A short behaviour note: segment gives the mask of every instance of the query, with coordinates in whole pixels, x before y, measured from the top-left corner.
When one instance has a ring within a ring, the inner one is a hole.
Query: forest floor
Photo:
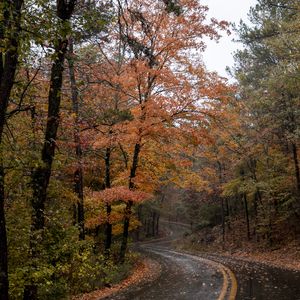
[[[259,242],[254,239],[248,240],[240,234],[227,234],[225,241],[223,241],[221,234],[222,230],[220,226],[213,227],[215,228],[204,229],[186,236],[178,247],[182,249],[194,250],[194,251],[220,255],[229,257],[233,257],[247,261],[267,264],[267,265],[291,270],[300,271],[300,243],[299,239],[290,238],[286,241],[270,247],[263,241]]]

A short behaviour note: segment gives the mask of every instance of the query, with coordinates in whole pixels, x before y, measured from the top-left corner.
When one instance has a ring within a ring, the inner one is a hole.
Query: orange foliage
[[[99,201],[99,200],[110,204],[116,201],[121,201],[127,203],[125,202],[131,201],[135,203],[139,203],[146,200],[151,198],[151,195],[141,191],[131,190],[123,186],[119,186],[117,187],[109,188],[99,192],[95,192],[93,193],[93,197],[94,199]]]
[[[93,62],[80,66],[82,74],[86,74],[90,83],[82,93],[89,107],[86,124],[94,130],[83,133],[83,139],[89,142],[93,151],[102,152],[107,148],[111,148],[111,184],[116,187],[99,193],[96,197],[108,203],[118,200],[140,202],[144,197],[122,187],[128,184],[135,145],[140,144],[138,168],[132,180],[136,189],[153,192],[161,182],[171,181],[181,186],[195,186],[206,189],[206,180],[191,170],[194,151],[200,144],[209,144],[213,142],[210,132],[211,119],[223,117],[222,105],[228,101],[232,89],[223,78],[206,70],[201,58],[201,53],[206,48],[202,38],[207,37],[217,40],[220,36],[220,30],[226,30],[228,24],[222,21],[206,20],[207,7],[202,5],[196,0],[180,0],[180,13],[168,12],[163,1],[132,0],[130,1],[118,1],[116,9],[119,13],[118,18],[110,26],[107,33],[110,37],[110,41],[99,41],[98,56]],[[124,111],[131,117],[124,118]]]

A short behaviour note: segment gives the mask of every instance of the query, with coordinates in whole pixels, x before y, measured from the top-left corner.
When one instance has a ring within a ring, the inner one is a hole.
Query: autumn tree
[[[198,118],[203,118],[203,111],[196,104],[198,100],[204,97],[219,97],[222,92],[221,84],[216,77],[207,74],[202,64],[196,64],[189,55],[192,49],[200,52],[204,49],[204,45],[200,38],[206,35],[212,38],[218,38],[217,28],[225,29],[226,24],[215,21],[211,24],[204,24],[206,7],[200,5],[193,1],[185,1],[180,9],[171,9],[169,5],[161,1],[151,3],[153,10],[149,11],[146,6],[151,4],[146,2],[116,2],[116,10],[119,16],[112,35],[114,38],[109,45],[101,45],[100,49],[106,60],[110,71],[104,73],[109,75],[104,78],[99,73],[95,73],[93,82],[105,84],[126,98],[134,118],[129,124],[130,132],[130,147],[126,147],[127,156],[130,157],[128,167],[128,189],[138,188],[135,183],[141,152],[148,139],[152,138],[158,130],[174,130],[174,124],[178,123],[182,129],[188,126],[189,121],[183,119],[190,119],[191,125]],[[125,210],[124,229],[119,261],[123,261],[127,245],[129,222],[133,203],[129,201]],[[115,60],[118,54],[111,50],[120,42],[124,46],[125,53],[121,68],[117,70]]]
[[[280,143],[288,148],[294,165],[295,183],[297,193],[299,193],[299,180],[298,143],[299,137],[297,134],[299,125],[297,121],[299,119],[298,115],[297,104],[299,101],[297,80],[299,73],[297,63],[299,60],[299,41],[296,37],[299,32],[299,3],[295,1],[259,1],[259,3],[251,12],[252,22],[255,27],[249,27],[242,23],[239,30],[241,41],[247,46],[245,50],[237,53],[236,58],[237,63],[236,71],[236,75],[243,89],[243,96],[251,98],[250,105],[257,118],[262,117],[259,123],[260,129],[264,126],[268,126],[270,135]],[[251,85],[256,87],[256,92],[249,86]]]
[[[59,124],[59,118],[61,95],[62,81],[65,57],[67,52],[68,42],[67,34],[69,30],[69,23],[75,7],[76,1],[71,1],[67,3],[64,1],[58,1],[57,4],[56,11],[58,31],[58,37],[54,44],[55,51],[53,55],[54,61],[51,69],[50,88],[48,96],[48,115],[45,133],[45,140],[41,155],[41,165],[35,169],[32,175],[32,187],[33,189],[32,204],[33,211],[32,216],[32,246],[33,256],[36,255],[34,248],[34,244],[36,243],[36,232],[44,229],[45,223],[45,217],[44,213],[48,187],[51,174],[51,170],[55,152],[56,144],[57,132]],[[33,284],[26,286],[24,293],[24,299],[37,299],[37,287]]]
[[[236,62],[235,75],[239,81],[241,98],[245,101],[245,107],[251,115],[247,126],[258,132],[262,143],[260,152],[262,161],[264,156],[269,158],[269,162],[262,162],[269,171],[272,165],[280,162],[281,166],[276,167],[282,169],[284,173],[291,175],[291,168],[293,165],[295,186],[289,191],[290,197],[285,197],[287,191],[280,193],[283,198],[279,199],[273,195],[271,196],[272,208],[270,215],[277,214],[279,203],[285,202],[287,198],[291,197],[290,202],[293,211],[298,215],[299,199],[299,163],[298,152],[299,137],[298,133],[299,129],[298,105],[299,101],[299,88],[297,83],[299,75],[299,41],[297,37],[299,33],[299,3],[295,1],[261,1],[250,11],[252,26],[241,24],[238,31],[241,40],[245,46],[245,50],[236,53]],[[252,174],[253,180],[257,181],[257,169],[261,163],[254,154],[248,164],[248,169]],[[261,187],[256,190],[256,196],[261,200],[263,192]],[[271,189],[278,190],[278,187],[274,180],[273,185],[268,192],[272,194]],[[288,162],[284,159],[285,155],[290,158]]]
[[[69,45],[67,57],[69,73],[69,77],[72,103],[72,112],[74,115],[74,136],[75,150],[77,161],[77,166],[74,175],[74,190],[78,197],[78,202],[74,210],[75,220],[78,224],[80,231],[79,235],[80,239],[84,239],[84,208],[83,175],[83,168],[82,164],[83,154],[80,131],[81,129],[81,114],[80,110],[82,99],[77,77],[78,77],[76,65],[78,60],[80,60],[80,56],[77,56],[76,52],[73,47],[77,47],[80,51],[81,45],[85,43],[92,48],[93,43],[90,39],[101,39],[101,35],[107,30],[105,28],[110,21],[111,15],[109,2],[100,3],[96,2],[81,3],[75,11],[72,27],[72,33],[69,39]],[[87,59],[81,59],[81,66]],[[76,26],[77,22],[81,24],[81,26]]]
[[[232,219],[243,224],[243,237],[257,241],[265,240],[270,246],[283,237],[277,233],[296,223],[298,212],[298,146],[299,142],[298,129],[298,111],[297,107],[299,102],[297,79],[300,75],[297,67],[299,58],[299,40],[296,36],[299,32],[299,4],[295,1],[266,1],[258,1],[258,3],[250,12],[251,26],[242,22],[237,30],[241,41],[245,46],[244,50],[238,51],[235,56],[236,64],[232,73],[238,80],[236,95],[232,95],[231,100],[215,109],[221,118],[214,114],[210,114],[209,126],[211,131],[210,137],[213,142],[200,147],[199,152],[203,164],[209,167],[205,176],[213,174],[209,181],[216,192],[215,196],[219,198],[223,213],[222,221],[223,237],[225,232],[224,220],[232,215]],[[238,225],[235,231],[241,230]]]
[[[4,129],[6,120],[6,116],[12,88],[13,88],[18,60],[20,41],[20,32],[21,20],[23,1],[1,1],[0,5],[1,9],[0,38],[1,47],[0,68],[0,299],[8,299],[8,257],[6,230],[5,213],[4,207],[5,203],[5,187],[4,180],[5,172],[3,164],[3,151],[2,142]]]

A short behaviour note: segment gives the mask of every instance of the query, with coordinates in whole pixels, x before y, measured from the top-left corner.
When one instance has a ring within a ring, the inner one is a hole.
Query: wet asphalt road
[[[197,257],[186,254],[175,252],[166,247],[160,247],[156,245],[149,244],[148,246],[144,246],[142,252],[147,253],[147,256],[155,259],[161,264],[162,270],[160,277],[156,281],[149,284],[140,289],[130,289],[123,293],[115,296],[109,299],[121,300],[125,299],[144,300],[148,299],[163,300],[177,300],[218,299],[221,293],[223,285],[223,276],[221,272],[207,261]]]
[[[150,299],[161,300],[216,300],[229,299],[224,297],[230,293],[230,282],[227,282],[228,286],[224,285],[224,275],[219,265],[207,259],[185,253],[174,251],[174,242],[178,237],[182,237],[183,233],[186,229],[175,224],[169,224],[170,234],[168,239],[156,240],[140,245],[139,249],[143,254],[156,260],[161,264],[162,270],[161,275],[153,282],[149,283],[142,287],[137,287],[129,288],[128,290],[107,299],[122,300],[146,300]]]
[[[221,291],[223,282],[222,274],[216,269],[206,262],[183,254],[170,251],[167,249],[155,247],[144,247],[151,257],[157,258],[162,266],[162,275],[157,281],[150,286],[142,290],[138,293],[133,293],[122,299],[171,299],[196,299],[217,299]]]
[[[201,254],[201,257],[206,258],[213,261],[218,262],[227,267],[234,273],[237,281],[237,291],[236,300],[300,300],[300,271],[296,271],[269,266],[266,264],[252,262],[239,259],[210,254]],[[177,224],[166,224],[170,229],[171,234],[179,230],[179,232],[174,236],[173,241],[182,237],[183,233],[189,231],[188,227],[184,227],[180,230]],[[161,244],[168,248],[172,248],[173,243],[169,242],[163,242]],[[195,298],[207,300],[215,298],[207,298]]]
[[[108,299],[121,300],[146,300],[150,299],[163,300],[211,300],[215,299],[258,300],[300,300],[300,272],[271,267],[264,264],[249,262],[233,258],[210,254],[203,254],[195,256],[180,252],[174,251],[176,244],[176,240],[181,238],[184,232],[188,231],[187,227],[174,224],[168,224],[170,237],[166,239],[154,240],[140,245],[140,251],[148,256],[160,262],[162,269],[161,276],[155,281],[140,287],[133,288],[114,296]],[[219,266],[225,266],[232,270],[237,281],[237,292],[236,297],[233,297],[234,282],[230,280],[230,276],[224,276],[220,270]],[[224,284],[228,279],[229,283],[224,295]],[[219,262],[221,265],[214,265],[213,262]]]
[[[218,261],[227,266],[233,271],[237,279],[238,285],[238,290],[236,300],[300,300],[300,272],[296,271],[283,269],[269,266],[265,264],[257,263],[226,257],[215,255],[207,255],[203,254],[203,256],[213,260]]]

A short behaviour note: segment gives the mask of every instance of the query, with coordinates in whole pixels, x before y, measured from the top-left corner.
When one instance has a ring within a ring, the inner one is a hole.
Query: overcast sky
[[[235,37],[233,32],[233,34],[229,36],[224,35],[221,39],[217,45],[215,42],[208,41],[207,44],[208,46],[206,51],[203,56],[205,64],[210,71],[216,71],[223,76],[228,77],[225,70],[226,66],[233,66],[233,59],[232,54],[240,45],[231,41]],[[208,17],[214,17],[220,20],[225,20],[230,22],[239,23],[240,19],[247,20],[247,14],[251,6],[253,6],[256,4],[256,0],[202,0],[202,3],[207,5],[209,9]]]

